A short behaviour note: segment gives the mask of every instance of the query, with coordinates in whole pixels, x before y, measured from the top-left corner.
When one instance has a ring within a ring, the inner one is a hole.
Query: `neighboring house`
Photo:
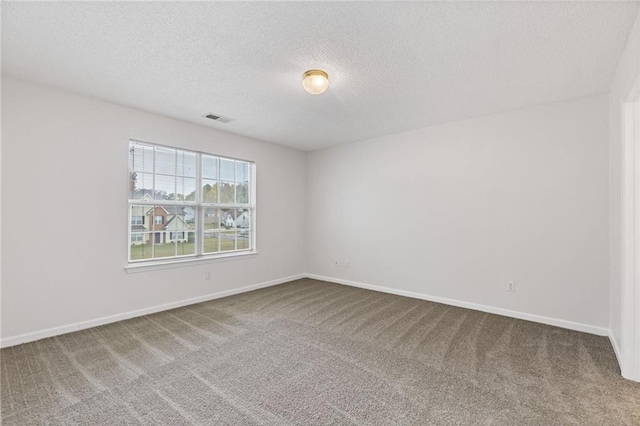
[[[189,231],[193,230],[193,227],[189,225],[189,217],[193,218],[193,209],[189,207],[185,208],[178,206],[168,206],[164,207],[160,206],[151,207],[147,206],[138,206],[134,205],[131,209],[131,245],[149,244],[153,240],[156,244],[160,244],[178,242],[187,242],[189,239]],[[146,193],[142,195],[141,199],[152,200],[150,193]]]
[[[238,228],[249,228],[251,223],[251,221],[250,216],[248,211],[245,211],[236,217],[235,221],[235,226]]]
[[[145,216],[147,223],[152,224],[154,243],[159,244],[176,242],[184,242],[188,241],[188,232],[191,228],[184,218],[185,214],[182,207],[176,206],[155,206],[147,211]]]
[[[144,233],[149,231],[148,223],[149,223],[146,213],[148,209],[148,206],[134,205],[131,208],[131,245],[149,244],[150,235]],[[142,200],[148,201],[153,200],[150,191],[142,193],[138,192],[134,195]]]
[[[224,217],[222,221],[222,226],[224,226],[226,228],[230,228],[235,227],[235,223],[232,214],[225,212],[223,215]]]
[[[251,222],[250,217],[248,211],[242,211],[230,210],[228,211],[223,211],[221,221],[222,226],[229,228],[246,228],[250,227]]]
[[[160,206],[150,207],[146,205],[131,205],[131,245],[151,244],[152,240],[156,244],[160,244],[189,241],[189,231],[193,231],[193,224],[195,217],[195,209],[190,206],[183,207],[179,206]],[[211,213],[205,212],[204,220],[205,232],[221,227],[230,228],[249,228],[251,224],[251,219],[248,211],[231,209],[223,211],[211,208]],[[138,189],[132,195],[136,199],[148,201],[158,200],[165,201],[164,194],[145,189]]]

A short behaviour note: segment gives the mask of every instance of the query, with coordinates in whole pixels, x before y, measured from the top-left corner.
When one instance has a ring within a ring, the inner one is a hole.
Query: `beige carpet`
[[[55,424],[60,425],[321,425],[640,425],[640,385],[621,379],[609,339],[454,307],[311,280],[301,280],[277,286],[1,350],[2,419],[5,425]]]

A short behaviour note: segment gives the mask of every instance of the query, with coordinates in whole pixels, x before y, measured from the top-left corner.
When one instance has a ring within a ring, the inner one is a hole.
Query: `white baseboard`
[[[616,339],[611,330],[609,330],[608,335],[609,339],[614,351],[619,366],[622,366],[622,362],[621,351],[620,347]]]
[[[0,339],[0,348],[9,347],[42,339],[120,321],[189,305],[225,297],[258,289],[276,285],[306,277],[305,273],[251,285],[192,298],[150,307],[128,312],[76,323],[46,329]]]
[[[283,283],[307,277],[313,279],[372,290],[392,294],[440,303],[453,306],[471,309],[494,314],[541,323],[602,336],[609,336],[620,365],[620,349],[611,332],[605,328],[564,320],[531,314],[463,301],[433,296],[425,294],[347,280],[307,273],[291,276],[238,288],[146,308],[138,310],[51,328],[0,339],[0,348],[13,346],[55,336],[150,314],[242,293]]]
[[[606,328],[559,319],[505,309],[453,299],[434,296],[425,294],[358,282],[306,273],[306,277],[313,279],[366,289],[429,301],[495,314],[540,323],[577,331],[603,336],[609,336],[610,331]]]

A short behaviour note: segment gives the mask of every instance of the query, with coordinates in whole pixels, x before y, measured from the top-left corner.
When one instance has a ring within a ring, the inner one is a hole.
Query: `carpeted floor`
[[[619,374],[615,356],[607,338],[439,304],[306,279],[268,288],[1,350],[1,402],[3,425],[55,424],[60,425],[294,425],[482,425],[640,425],[640,384],[624,380]]]

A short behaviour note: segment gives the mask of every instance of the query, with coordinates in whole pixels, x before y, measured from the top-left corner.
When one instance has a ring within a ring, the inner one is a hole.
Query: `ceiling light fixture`
[[[315,95],[319,95],[325,92],[329,85],[328,75],[325,71],[319,70],[308,70],[303,74],[303,78],[302,83],[305,90],[310,94]]]

